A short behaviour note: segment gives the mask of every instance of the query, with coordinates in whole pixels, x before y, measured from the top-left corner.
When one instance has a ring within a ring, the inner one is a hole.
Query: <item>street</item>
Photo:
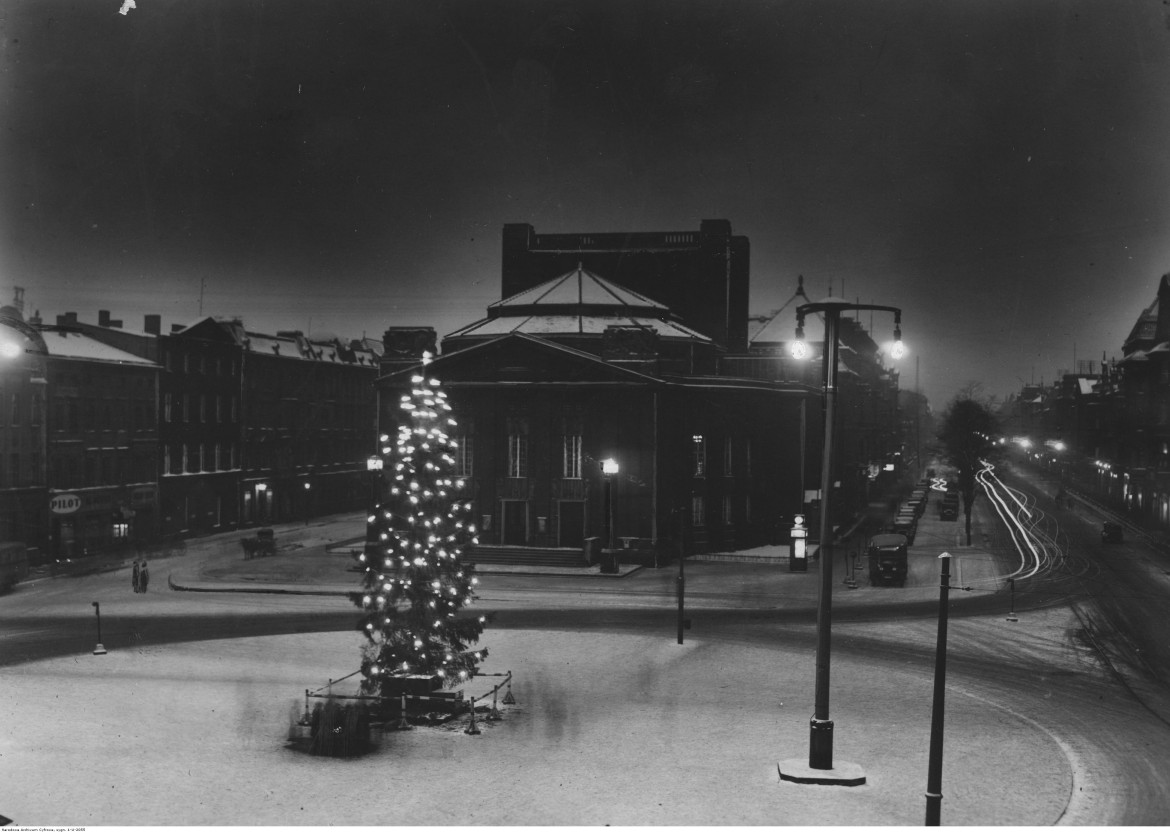
[[[959,524],[939,521],[930,507],[912,551],[907,588],[838,587],[833,608],[834,694],[841,754],[870,771],[870,784],[830,804],[809,798],[818,788],[783,787],[786,816],[762,803],[776,760],[755,762],[773,769],[763,791],[710,815],[686,801],[673,813],[644,815],[634,790],[603,814],[601,798],[577,798],[572,813],[543,795],[526,794],[524,811],[494,802],[479,815],[451,817],[480,823],[687,823],[890,824],[919,824],[938,610],[938,552],[950,550],[958,565],[950,610],[944,824],[1164,824],[1170,817],[1170,726],[1166,724],[1165,626],[1157,611],[1170,599],[1166,581],[1149,581],[1165,558],[1136,541],[1104,546],[1087,511],[1057,508],[1046,483],[1001,472],[1038,520],[1030,525],[1036,540],[1049,540],[1032,567],[1017,561],[1018,548],[985,495],[976,505],[978,547],[956,546]],[[642,569],[621,579],[483,573],[477,609],[496,613],[483,641],[524,672],[517,680],[528,717],[587,756],[621,736],[621,719],[640,721],[625,728],[647,744],[646,730],[687,759],[663,766],[648,783],[678,778],[688,792],[723,789],[691,771],[707,756],[715,766],[747,741],[726,732],[706,735],[697,754],[692,729],[716,718],[722,701],[737,724],[767,726],[771,759],[803,755],[812,683],[811,658],[815,642],[815,574],[790,574],[783,567],[736,563],[688,562],[686,645],[675,645],[675,569]],[[187,555],[152,561],[153,585],[148,595],[131,594],[127,569],[84,577],[31,581],[0,601],[1,663],[22,675],[56,657],[132,670],[135,656],[155,662],[151,647],[177,643],[194,668],[231,639],[262,668],[268,639],[334,640],[353,641],[354,608],[344,596],[230,592],[176,592],[167,588],[168,573],[212,575],[246,584],[249,570],[279,569],[279,563],[241,562],[233,536],[189,547]],[[293,572],[337,591],[355,582],[342,555],[310,555],[307,545]],[[332,665],[306,663],[287,695],[352,671],[357,657],[333,653]],[[680,715],[673,723],[629,707],[630,699]],[[110,656],[91,656],[97,637],[93,601],[101,603],[102,640]],[[110,808],[111,815],[82,817],[81,823],[140,823]],[[263,816],[267,823],[292,823],[301,816],[273,808]],[[67,749],[45,758],[30,747],[24,752],[49,766],[70,758]],[[609,747],[609,757],[636,767],[636,751]],[[180,823],[153,804],[142,812],[157,823]],[[19,697],[5,697],[10,720],[21,720]],[[440,823],[416,800],[417,823]],[[3,757],[5,767],[20,767],[20,746]],[[1013,612],[1006,579],[1029,574],[1017,582]],[[153,677],[130,674],[137,691]],[[280,712],[285,702],[248,706]],[[251,749],[248,768],[264,759]],[[708,703],[702,691],[723,692]]]

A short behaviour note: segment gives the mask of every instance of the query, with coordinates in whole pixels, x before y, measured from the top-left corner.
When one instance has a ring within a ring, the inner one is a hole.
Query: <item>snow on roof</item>
[[[489,305],[489,309],[501,309],[539,305],[549,306],[582,305],[624,306],[651,309],[665,313],[670,312],[667,306],[609,281],[585,269],[579,263],[578,268],[556,278]]]
[[[245,349],[253,353],[337,364],[364,364],[377,365],[378,355],[369,345],[363,344],[355,351],[350,345],[317,337],[309,338],[301,336],[272,335],[247,331],[246,336]],[[344,359],[346,353],[354,357],[349,360]]]
[[[156,366],[154,362],[107,345],[79,332],[68,330],[51,328],[40,331],[50,357],[94,361],[112,362],[145,366]]]
[[[1094,385],[1097,384],[1097,380],[1092,378],[1077,378],[1079,393],[1083,395],[1092,394]]]
[[[655,332],[659,337],[695,340],[707,343],[712,339],[680,323],[638,316],[560,315],[533,315],[482,319],[444,337],[448,338],[466,336],[494,336],[515,332],[544,336],[584,334],[601,336],[610,326],[635,326]]]

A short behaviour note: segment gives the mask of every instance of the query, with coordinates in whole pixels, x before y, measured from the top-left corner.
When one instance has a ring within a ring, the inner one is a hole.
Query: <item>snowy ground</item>
[[[358,653],[357,634],[314,634],[181,644],[53,659],[4,668],[0,685],[5,732],[0,741],[0,813],[22,826],[240,825],[921,825],[923,818],[930,716],[929,680],[895,670],[842,662],[833,667],[837,759],[862,765],[869,783],[853,788],[796,785],[778,780],[777,761],[807,755],[814,672],[812,654],[689,637],[684,647],[658,636],[497,630],[484,635],[492,654],[486,671],[514,671],[516,706],[503,707],[504,721],[480,724],[482,735],[466,735],[465,723],[386,734],[381,750],[360,760],[310,758],[285,746],[290,711],[303,703],[303,691],[353,671]],[[962,750],[952,749],[945,763],[943,821],[949,825],[1047,825],[1058,819],[1068,797],[1070,769],[1053,741],[1019,718],[954,692],[946,703],[948,732],[962,733]],[[482,679],[466,691],[479,695]]]

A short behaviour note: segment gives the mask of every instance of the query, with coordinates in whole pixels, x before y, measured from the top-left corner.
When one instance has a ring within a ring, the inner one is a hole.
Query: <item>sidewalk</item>
[[[197,592],[238,592],[343,596],[357,589],[360,577],[348,548],[340,545],[359,538],[364,529],[364,516],[354,514],[329,517],[306,526],[297,524],[276,528],[277,555],[245,560],[239,542],[244,533],[230,532],[188,542],[188,552],[216,556],[188,569],[179,558],[168,578],[173,590]],[[910,577],[901,597],[887,588],[880,591],[883,601],[905,600],[906,594],[917,595],[924,587],[937,594],[938,554],[950,552],[965,584],[989,589],[995,587],[996,563],[985,549],[963,544],[963,521],[941,521],[932,503],[920,520],[914,544],[909,549]],[[759,574],[782,582],[794,592],[815,600],[818,590],[819,559],[811,558],[808,573],[788,573],[788,545],[774,545],[688,558],[684,570],[709,576]],[[654,582],[654,576],[674,576],[677,564],[654,568],[622,564],[617,575],[602,574],[599,567],[577,568],[484,564],[476,566],[480,575],[577,577],[608,582],[641,578]],[[834,551],[834,604],[852,602],[844,581],[852,574],[860,589],[868,589],[863,543],[858,539],[839,545]],[[978,520],[973,520],[973,540],[980,540]],[[870,604],[875,600],[867,593],[862,594]]]

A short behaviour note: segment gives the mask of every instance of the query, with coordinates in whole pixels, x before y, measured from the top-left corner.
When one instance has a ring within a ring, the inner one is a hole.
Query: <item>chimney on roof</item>
[[[161,316],[157,314],[147,314],[144,318],[144,332],[158,336],[161,334]]]
[[[433,327],[417,327],[391,326],[385,332],[383,338],[383,353],[380,364],[381,372],[386,373],[420,363],[424,352],[429,352],[433,357],[437,352],[436,347],[437,337]]]
[[[112,320],[109,310],[99,310],[99,326],[107,328],[122,328],[122,320]]]
[[[66,312],[66,313],[56,315],[56,326],[69,326],[77,324],[77,312]]]

